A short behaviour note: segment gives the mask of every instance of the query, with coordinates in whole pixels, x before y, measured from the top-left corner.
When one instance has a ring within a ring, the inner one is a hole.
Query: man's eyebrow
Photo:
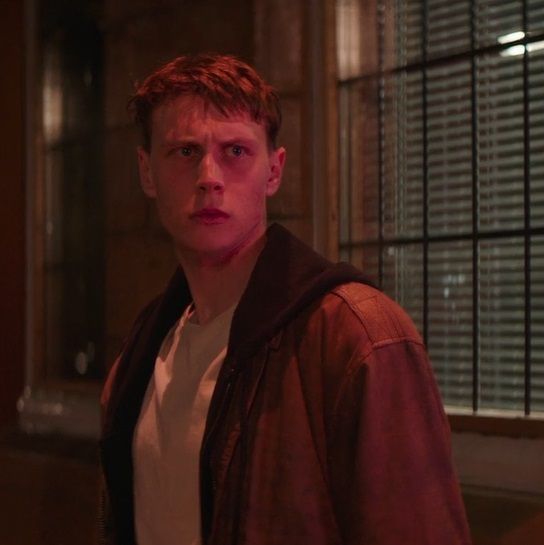
[[[258,139],[247,136],[234,136],[232,137],[228,137],[223,140],[220,140],[221,144],[224,145],[245,144],[247,145],[255,143]]]
[[[201,145],[196,138],[189,136],[185,138],[182,137],[168,138],[164,140],[163,145],[166,147],[170,147],[188,145]]]

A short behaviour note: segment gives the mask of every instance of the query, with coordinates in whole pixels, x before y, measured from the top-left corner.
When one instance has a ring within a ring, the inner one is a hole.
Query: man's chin
[[[221,241],[204,239],[206,240],[200,240],[177,244],[177,249],[178,257],[183,261],[189,260],[193,262],[214,264],[215,263],[219,264],[223,262],[228,261],[229,257],[232,253],[232,248],[234,244],[227,244]]]
[[[221,240],[220,234],[215,237],[202,237],[185,243],[181,242],[176,245],[178,257],[182,262],[187,260],[204,265],[222,265],[226,264],[249,247],[254,245],[255,241],[241,237],[238,239],[230,238]]]

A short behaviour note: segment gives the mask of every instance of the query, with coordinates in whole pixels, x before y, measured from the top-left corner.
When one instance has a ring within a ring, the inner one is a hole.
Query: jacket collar
[[[323,295],[337,285],[351,281],[370,283],[356,268],[346,264],[333,264],[321,256],[278,224],[272,224],[267,231],[267,239],[233,317],[229,339],[228,360],[239,365],[307,305]],[[114,389],[111,393],[104,422],[104,433],[121,429],[129,430],[133,428],[138,417],[141,405],[162,341],[191,301],[191,294],[183,271],[178,268],[169,283],[164,293],[144,309],[126,344],[117,370]]]

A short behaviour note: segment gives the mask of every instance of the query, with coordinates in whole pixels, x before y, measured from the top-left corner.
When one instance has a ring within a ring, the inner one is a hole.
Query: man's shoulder
[[[389,343],[399,341],[408,341],[422,343],[421,337],[411,318],[401,306],[377,288],[367,284],[356,282],[349,282],[335,287],[325,296],[322,302],[323,307],[331,312],[346,315],[354,328],[359,327],[366,335],[370,344],[374,346],[384,343]]]

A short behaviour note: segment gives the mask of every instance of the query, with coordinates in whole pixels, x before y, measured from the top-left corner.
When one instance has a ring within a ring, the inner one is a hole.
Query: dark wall
[[[0,133],[0,174],[1,178],[0,209],[0,250],[2,254],[0,278],[0,426],[9,425],[16,420],[16,399],[22,392],[24,371],[25,252],[24,193],[24,147],[23,114],[24,92],[23,78],[24,74],[23,49],[23,2],[19,0],[0,0],[0,68],[2,74],[0,88],[0,117],[2,129]]]
[[[254,0],[219,0],[177,1],[119,0],[115,2],[104,1],[104,125],[103,142],[104,146],[105,254],[105,343],[106,363],[112,363],[130,326],[142,307],[160,292],[176,265],[171,242],[159,226],[153,204],[146,199],[140,189],[135,152],[139,139],[126,111],[127,98],[133,93],[133,83],[140,80],[159,65],[181,54],[209,51],[239,55],[249,61],[254,60]]]

